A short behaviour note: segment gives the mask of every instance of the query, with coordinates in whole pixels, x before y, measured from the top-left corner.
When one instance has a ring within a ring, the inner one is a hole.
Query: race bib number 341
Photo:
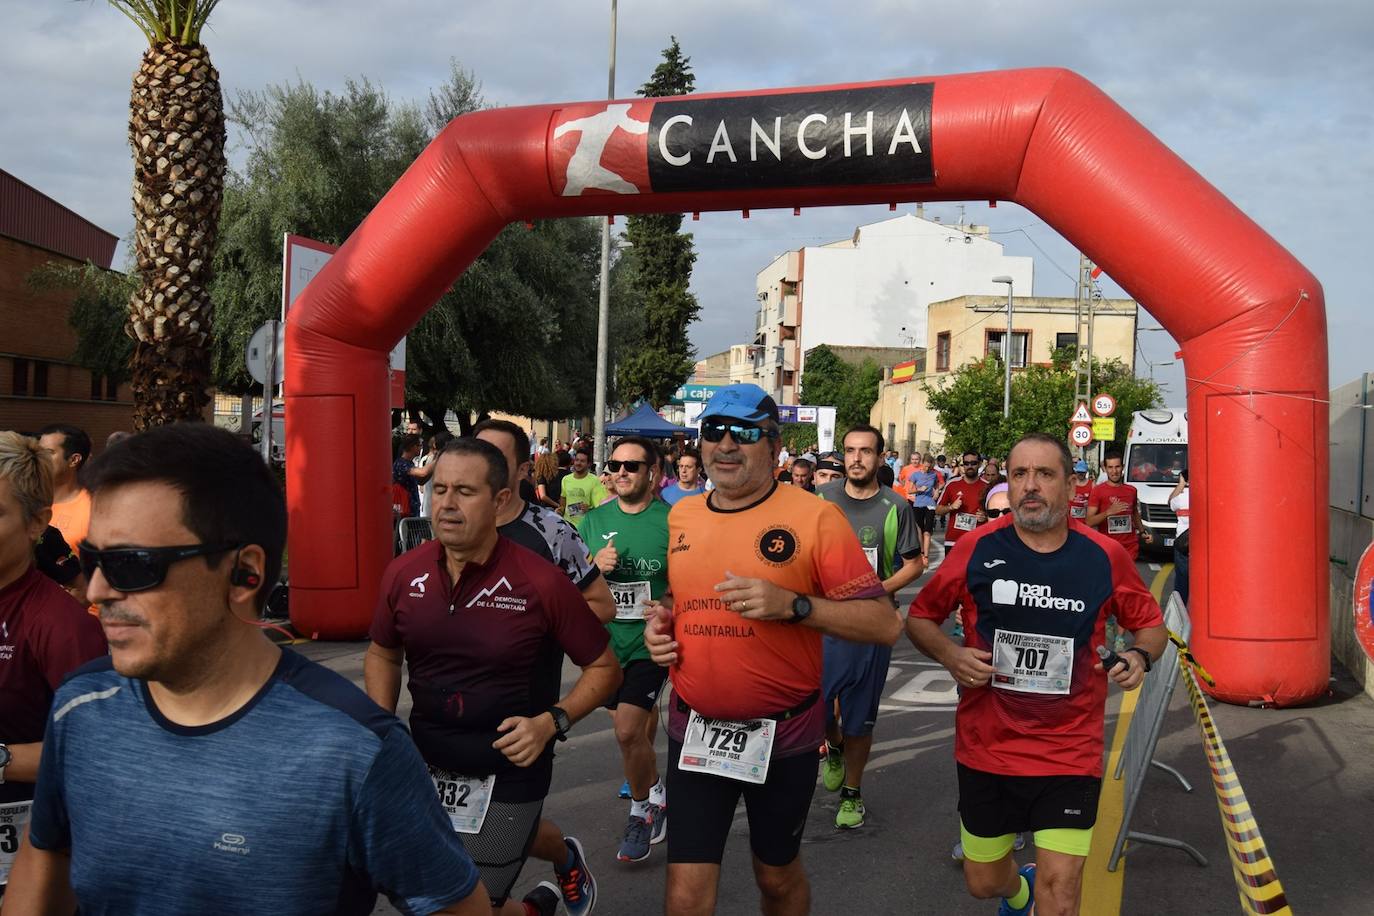
[[[996,629],[993,650],[994,673],[992,683],[994,687],[1018,692],[1054,695],[1067,695],[1070,691],[1073,657],[1073,637],[1025,633]]]
[[[734,721],[703,718],[694,710],[690,712],[679,760],[679,768],[759,784],[766,781],[776,729],[776,720],[766,718],[743,721]]]
[[[441,804],[448,816],[455,831],[466,834],[476,834],[480,832],[490,805],[496,776],[468,777],[435,767],[429,766],[429,771]]]

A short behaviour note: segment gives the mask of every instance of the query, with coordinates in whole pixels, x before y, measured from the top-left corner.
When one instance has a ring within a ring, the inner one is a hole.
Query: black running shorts
[[[664,687],[668,669],[646,659],[630,661],[623,669],[623,679],[620,687],[603,706],[608,709],[615,709],[619,704],[624,703],[646,710],[654,709]]]
[[[760,785],[678,769],[681,742],[669,739],[667,788],[672,807],[672,826],[667,838],[669,862],[720,864],[738,803],[742,795],[747,811],[751,851],[764,864],[778,868],[789,864],[797,857],[815,787],[819,758],[810,750],[784,758],[771,759],[766,782]]]
[[[988,773],[957,764],[959,791],[958,808],[962,822],[969,833],[981,837],[997,837],[1012,833],[1062,828],[1073,829],[1090,829],[1095,823],[1102,779],[1089,776],[1054,776],[1020,777]]]

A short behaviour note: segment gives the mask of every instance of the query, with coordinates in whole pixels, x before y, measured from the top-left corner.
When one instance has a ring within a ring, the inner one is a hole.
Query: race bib
[[[23,835],[29,821],[32,802],[25,801],[0,805],[0,887],[6,884]]]
[[[1131,532],[1132,528],[1132,517],[1129,515],[1119,515],[1117,516],[1109,516],[1107,520],[1108,524],[1107,533],[1112,534],[1126,534]]]
[[[617,620],[630,620],[643,621],[645,608],[643,602],[651,598],[651,584],[645,580],[634,582],[607,582],[615,600]]]
[[[1073,637],[1024,633],[996,629],[993,650],[993,687],[1017,692],[1056,695],[1067,695],[1070,691],[1073,654]]]
[[[776,720],[766,718],[743,721],[708,719],[691,710],[679,759],[679,768],[761,785],[766,780],[776,729]]]
[[[494,774],[483,777],[467,777],[429,765],[429,772],[436,788],[439,800],[456,832],[467,834],[476,834],[480,832],[490,805],[495,781]]]
[[[978,523],[976,514],[970,513],[957,513],[955,517],[955,522],[954,526],[957,530],[966,531],[970,531],[976,528]]]
[[[864,547],[863,550],[868,561],[874,572],[878,572],[878,547]]]
[[[1086,506],[1076,505],[1070,507],[1071,517],[1085,520],[1087,512]]]

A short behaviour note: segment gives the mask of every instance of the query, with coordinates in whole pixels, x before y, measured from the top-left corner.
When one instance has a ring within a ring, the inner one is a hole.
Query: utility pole
[[[1090,403],[1094,395],[1092,388],[1092,366],[1094,311],[1094,302],[1092,284],[1092,272],[1095,266],[1086,256],[1080,253],[1076,298],[1075,403]],[[1080,459],[1086,460],[1086,447],[1080,447]]]
[[[606,444],[605,440],[609,335],[609,305],[610,217],[603,217],[601,254],[596,366],[595,381],[594,460],[598,472],[604,463]],[[615,81],[617,0],[611,0],[611,16],[608,91],[608,100],[615,99]]]

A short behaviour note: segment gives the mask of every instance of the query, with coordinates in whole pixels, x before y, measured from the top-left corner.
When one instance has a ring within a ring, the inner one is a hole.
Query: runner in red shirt
[[[944,547],[947,555],[959,539],[985,521],[987,517],[982,514],[981,507],[989,483],[979,477],[979,455],[973,452],[965,452],[962,457],[962,476],[953,480],[945,487],[935,508],[937,517],[953,516],[946,525]]]
[[[1082,521],[1086,518],[1088,503],[1093,487],[1089,477],[1089,468],[1086,462],[1080,459],[1073,466],[1074,473],[1072,478],[1073,492],[1070,503],[1070,517]]]
[[[1090,846],[1101,782],[1106,681],[1095,650],[1104,644],[1106,619],[1112,614],[1135,635],[1135,643],[1107,673],[1123,690],[1137,687],[1166,641],[1161,612],[1124,550],[1116,542],[1069,518],[1071,458],[1063,441],[1044,434],[1031,434],[1016,444],[1008,462],[1011,511],[962,540],[912,603],[906,631],[918,649],[946,667],[962,689],[955,722],[960,818],[966,882],[973,897],[1005,898],[1001,912],[1018,916],[1032,911],[1037,871],[1044,875],[1039,893],[1042,912],[1077,913],[1083,866]],[[1018,871],[1012,853],[1017,831],[1034,830],[1038,861]],[[939,625],[955,608],[963,610],[967,633],[963,646],[952,642]]]
[[[1153,538],[1140,519],[1138,497],[1135,487],[1124,482],[1123,460],[1120,451],[1111,451],[1106,454],[1103,467],[1108,479],[1093,488],[1087,507],[1085,524],[1096,528],[1121,544],[1133,561],[1138,558],[1140,539],[1149,545]]]

